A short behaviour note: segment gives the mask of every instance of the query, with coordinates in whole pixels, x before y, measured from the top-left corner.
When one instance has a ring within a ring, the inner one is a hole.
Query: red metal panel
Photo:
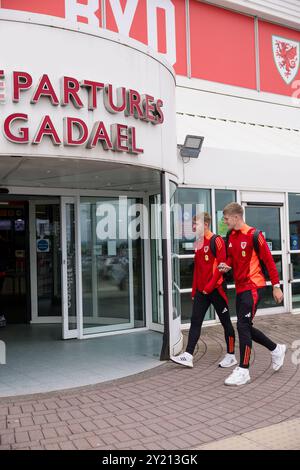
[[[259,21],[260,66],[260,70],[261,90],[264,91],[278,94],[291,96],[294,91],[292,85],[294,80],[300,80],[299,58],[300,32],[263,21]],[[272,38],[274,38],[275,44],[273,49],[273,43]],[[275,45],[278,40],[281,44]],[[293,43],[299,43],[295,45],[296,49],[294,48]]]
[[[190,0],[191,37],[191,53],[192,75],[193,77],[254,89],[256,88],[255,34],[254,23],[254,19],[250,17],[206,4],[202,4],[195,0]]]
[[[177,60],[174,67],[176,74],[183,75],[187,75],[187,60],[186,37],[186,21],[185,0],[172,0],[175,7],[176,36],[176,50]]]
[[[25,0],[27,1],[21,0],[3,0],[0,2],[2,8],[16,10],[25,11],[54,16],[61,17],[65,17],[65,0]]]

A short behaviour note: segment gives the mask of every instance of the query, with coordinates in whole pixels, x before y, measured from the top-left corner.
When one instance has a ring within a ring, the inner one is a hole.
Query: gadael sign
[[[25,98],[34,106],[41,101],[46,102],[54,107],[64,107],[68,106],[78,110],[85,107],[90,113],[103,106],[110,114],[122,114],[126,117],[132,117],[138,120],[158,126],[164,122],[163,101],[148,94],[141,94],[136,90],[124,87],[114,88],[113,85],[91,80],[78,81],[75,77],[63,76],[60,81],[59,91],[55,88],[48,75],[44,73],[35,85],[33,78],[28,72],[14,71],[12,75],[12,95],[10,99],[17,104],[21,104]],[[36,129],[30,129],[30,115],[22,112],[16,112],[4,117],[3,130],[5,138],[15,144],[30,144],[38,145],[45,139],[50,139],[54,146],[84,146],[90,150],[100,144],[104,149],[133,154],[142,154],[144,149],[137,146],[136,127],[119,123],[110,124],[102,120],[94,121],[92,126],[88,126],[84,119],[74,116],[67,116],[63,118],[62,129],[57,129],[50,114],[45,114]],[[1,103],[7,102],[5,82],[6,77],[2,69],[0,75]]]

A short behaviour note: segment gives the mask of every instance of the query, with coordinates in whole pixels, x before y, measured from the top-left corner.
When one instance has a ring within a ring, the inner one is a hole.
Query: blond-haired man
[[[219,265],[220,272],[227,272],[232,267],[236,290],[237,327],[239,336],[240,350],[240,364],[225,381],[225,385],[243,385],[250,381],[249,364],[252,346],[252,340],[264,346],[271,352],[273,370],[278,371],[283,365],[286,349],[285,344],[276,344],[259,330],[253,327],[253,320],[266,283],[261,264],[261,260],[267,269],[273,286],[273,296],[276,303],[281,303],[283,299],[283,294],[280,287],[279,277],[276,266],[263,234],[255,228],[247,225],[244,220],[244,209],[239,203],[230,203],[223,209],[224,221],[229,229],[227,240],[227,261]]]

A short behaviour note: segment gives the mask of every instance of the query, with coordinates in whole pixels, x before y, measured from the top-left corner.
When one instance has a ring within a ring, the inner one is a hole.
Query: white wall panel
[[[285,97],[268,93],[259,92],[226,85],[218,84],[196,79],[188,79],[181,77],[177,79],[176,97],[177,101],[176,108],[177,112],[195,115],[201,115],[267,125],[294,128],[300,128],[300,100],[292,97]]]
[[[183,142],[185,135],[190,134],[200,135],[205,137],[201,152],[198,159],[192,159],[184,164],[179,156],[178,160],[180,171],[180,183],[198,186],[238,188],[261,190],[300,190],[299,176],[300,160],[300,132],[244,124],[210,119],[205,119],[189,116],[177,115],[177,124],[178,141]]]
[[[275,21],[287,26],[291,26],[300,29],[300,2],[297,0],[208,0],[207,3],[210,3],[254,15],[271,21]]]

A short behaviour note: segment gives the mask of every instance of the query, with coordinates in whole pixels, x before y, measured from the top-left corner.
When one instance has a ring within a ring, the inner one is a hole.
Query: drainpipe
[[[161,172],[160,178],[161,190],[162,219],[162,241],[163,273],[163,284],[164,326],[163,340],[160,358],[161,361],[170,359],[170,342],[169,319],[169,288],[170,290],[169,281],[169,277],[168,250],[167,227],[167,218],[171,215],[166,213],[167,202],[168,203],[167,199],[166,190],[166,177],[165,172]]]

